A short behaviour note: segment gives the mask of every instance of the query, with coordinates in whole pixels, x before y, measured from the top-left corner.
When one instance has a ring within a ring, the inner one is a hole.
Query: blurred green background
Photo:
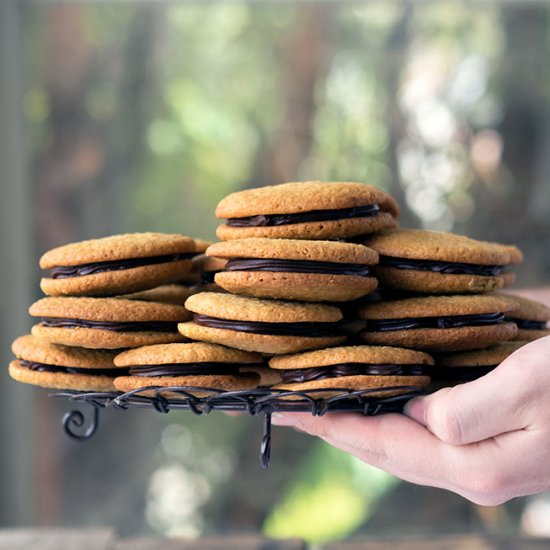
[[[395,194],[402,208],[401,225],[457,231],[474,237],[518,244],[527,255],[518,277],[518,286],[545,285],[550,279],[550,5],[545,2],[240,2],[49,2],[4,0],[0,5],[0,259],[2,263],[1,352],[5,365],[10,360],[9,343],[32,326],[25,308],[39,296],[37,258],[47,249],[67,242],[121,232],[159,230],[213,239],[217,222],[212,212],[223,195],[242,188],[305,179],[365,181]],[[98,435],[86,444],[74,443],[63,435],[59,422],[70,403],[46,397],[47,392],[18,385],[2,373],[0,380],[0,525],[113,525],[122,535],[156,533],[193,536],[239,531],[326,541],[361,535],[467,532],[550,534],[550,496],[542,495],[493,508],[479,508],[448,492],[405,484],[313,439],[288,430],[274,430],[272,467],[262,472],[257,457],[261,435],[260,419],[145,411],[104,411]]]

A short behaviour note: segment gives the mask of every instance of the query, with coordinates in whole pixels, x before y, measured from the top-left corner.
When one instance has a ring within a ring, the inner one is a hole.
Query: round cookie
[[[376,187],[362,183],[306,181],[287,183],[236,192],[225,197],[216,207],[216,216],[227,221],[217,228],[217,236],[222,240],[228,240],[255,237],[325,240],[347,238],[395,227],[398,214],[398,206],[393,198]]]
[[[518,309],[508,316],[508,320],[516,323],[518,330],[515,340],[524,341],[532,341],[550,335],[550,329],[549,325],[550,317],[550,308],[544,304],[520,296],[509,294],[504,294],[518,304]]]
[[[373,270],[383,287],[434,294],[467,293],[484,293],[509,285],[514,281],[515,275],[508,270],[509,265],[521,262],[522,256],[521,251],[515,247],[501,244],[475,240],[464,236],[440,232],[415,229],[394,229],[367,238],[364,243],[378,252],[380,256],[379,265]]]
[[[116,366],[129,368],[129,375],[115,379],[115,384],[118,389],[125,391],[153,386],[175,387],[180,386],[193,386],[231,391],[243,390],[257,387],[260,379],[259,374],[241,371],[244,364],[252,367],[264,365],[260,355],[213,344],[193,342],[189,343],[145,346],[120,353],[115,359]],[[194,395],[205,395],[210,392],[193,392]]]
[[[185,285],[177,284],[165,284],[151,289],[124,295],[118,296],[116,298],[147,301],[165,303],[179,305],[183,305],[185,301],[192,293],[191,289]]]
[[[193,321],[179,324],[178,328],[183,335],[193,340],[212,342],[243,350],[272,354],[292,353],[309,349],[322,348],[343,342],[346,338],[340,331],[342,316],[341,311],[337,308],[325,305],[267,300],[221,293],[200,293],[189,297],[184,306],[194,313]]]
[[[305,301],[310,302],[341,302],[357,299],[367,294],[376,288],[377,280],[372,276],[370,266],[376,264],[378,259],[377,253],[363,245],[331,241],[253,238],[216,243],[209,247],[206,255],[227,259],[225,269],[215,275],[215,282],[229,292],[263,298]]]
[[[68,244],[48,251],[40,258],[40,267],[45,270],[51,270],[51,276],[42,278],[40,285],[44,293],[54,296],[108,296],[133,292],[152,288],[177,278],[191,269],[191,258],[195,253],[194,239],[178,234],[150,233],[133,233],[113,236]]]
[[[506,315],[517,309],[517,305],[509,298],[493,295],[457,295],[453,296],[433,296],[374,303],[359,309],[359,317],[366,320],[366,329],[358,336],[365,342],[372,344],[396,346],[431,351],[457,351],[483,348],[496,343],[514,338],[517,332],[516,324],[506,321]]]
[[[116,352],[101,350],[92,350],[51,344],[36,338],[31,335],[24,335],[15,340],[12,345],[12,350],[17,359],[9,364],[9,373],[12,378],[20,382],[48,388],[95,392],[116,391],[113,382],[116,376],[127,373],[127,369],[115,367],[113,362]]]
[[[190,314],[181,306],[170,304],[114,298],[68,297],[48,297],[40,300],[31,305],[29,312],[31,316],[40,317],[41,321],[32,328],[32,334],[38,338],[54,343],[71,346],[100,349],[110,349],[129,348],[158,343],[180,342],[185,340],[177,330],[177,324],[190,318]]]
[[[411,387],[426,387],[430,380],[428,373],[434,359],[425,353],[411,350],[382,346],[347,346],[272,358],[269,363],[271,368],[278,370],[281,374],[282,383],[275,386],[276,389],[305,392],[326,389],[335,392],[342,389],[354,391],[365,390],[366,395],[384,396],[397,395],[409,392]],[[316,391],[311,395],[320,396],[330,396],[330,393]],[[378,389],[382,391],[371,391]]]

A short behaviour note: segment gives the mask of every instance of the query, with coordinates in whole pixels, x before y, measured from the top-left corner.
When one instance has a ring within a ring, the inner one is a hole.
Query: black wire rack
[[[394,412],[402,412],[405,402],[422,393],[422,388],[414,386],[396,386],[381,388],[359,390],[339,389],[322,389],[303,392],[259,388],[254,390],[228,391],[212,388],[189,386],[148,386],[124,393],[106,392],[84,392],[68,390],[51,393],[50,396],[67,398],[72,402],[84,403],[91,406],[91,415],[86,417],[82,410],[74,409],[64,414],[62,421],[63,429],[70,438],[77,441],[87,441],[97,432],[100,410],[106,408],[125,410],[132,408],[150,408],[162,413],[167,413],[173,410],[188,410],[198,415],[207,414],[213,411],[241,412],[256,416],[263,415],[263,434],[260,449],[260,463],[263,468],[268,468],[271,452],[271,415],[275,412],[307,412],[319,417],[329,412],[354,412],[369,416]]]

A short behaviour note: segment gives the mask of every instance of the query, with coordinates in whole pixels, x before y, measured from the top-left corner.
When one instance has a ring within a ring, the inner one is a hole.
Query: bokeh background
[[[542,286],[550,282],[550,9],[548,2],[417,2],[377,0],[366,2],[65,2],[4,0],[0,4],[0,252],[1,269],[0,352],[5,366],[10,359],[9,342],[30,329],[27,306],[40,296],[37,258],[48,248],[73,241],[121,232],[156,230],[214,239],[216,203],[227,193],[248,187],[305,179],[364,181],[378,185],[395,195],[402,207],[401,225],[456,231],[473,237],[519,244],[527,256],[519,272],[519,287]],[[122,535],[150,533],[195,536],[239,531],[326,541],[361,535],[479,532],[550,535],[550,496],[543,495],[483,509],[447,492],[408,485],[302,434],[275,428],[271,467],[265,472],[258,465],[261,419],[140,410],[102,412],[98,434],[86,444],[71,442],[62,432],[60,420],[70,403],[47,397],[47,391],[15,384],[2,371],[0,385],[0,525],[111,525]]]

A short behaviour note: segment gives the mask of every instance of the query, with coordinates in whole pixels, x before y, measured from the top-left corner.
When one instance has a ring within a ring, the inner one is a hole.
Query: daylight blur
[[[550,286],[550,3],[541,2],[250,2],[51,2],[6,0],[2,8],[0,109],[7,117],[0,130],[5,178],[1,183],[2,241],[0,255],[10,295],[3,299],[0,328],[4,365],[9,361],[9,342],[32,326],[25,308],[39,296],[37,259],[46,249],[72,241],[131,231],[168,231],[214,240],[216,203],[227,193],[243,188],[306,179],[368,182],[383,187],[400,201],[402,226],[455,231],[469,236],[520,245],[527,258],[518,271],[518,286]],[[550,536],[550,494],[518,500],[496,508],[480,508],[448,492],[409,485],[302,434],[274,429],[271,467],[265,472],[258,463],[262,419],[172,412],[166,416],[151,410],[103,411],[98,432],[88,443],[72,443],[62,432],[60,419],[71,406],[66,400],[46,398],[47,391],[18,385],[2,373],[0,384],[3,414],[0,423],[0,525],[112,525],[122,534],[204,535],[231,532],[261,532],[274,537],[296,536],[321,542],[361,535],[480,532]]]

